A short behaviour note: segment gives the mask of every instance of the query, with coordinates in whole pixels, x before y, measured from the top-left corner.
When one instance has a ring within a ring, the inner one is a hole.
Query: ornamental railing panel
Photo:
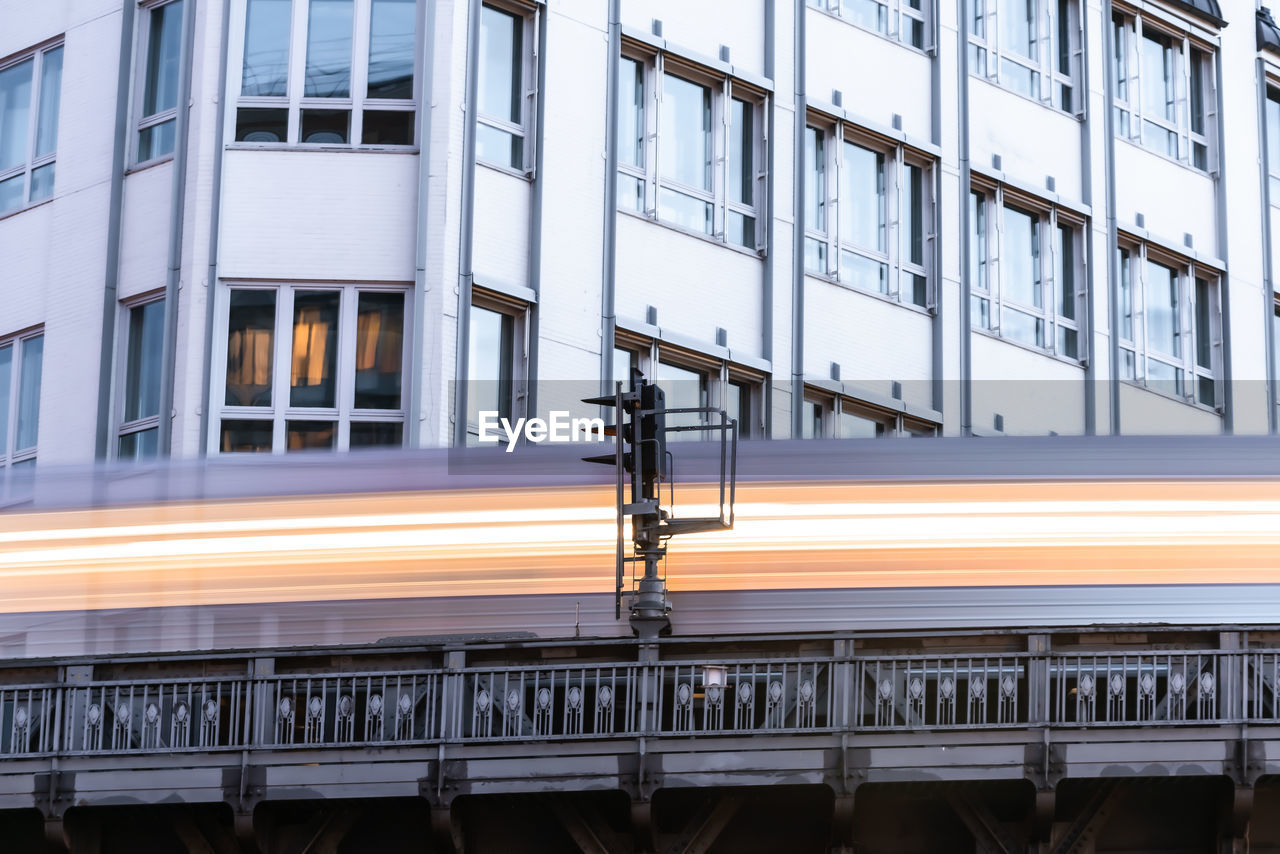
[[[867,730],[912,730],[942,728],[1001,727],[1028,724],[1028,655],[1006,655],[1002,656],[954,656],[890,657],[856,660],[853,693],[855,728]]]
[[[1172,651],[1149,653],[1054,655],[1049,662],[1051,723],[1084,726],[1155,724],[1217,723],[1239,719],[1239,714],[1228,700],[1232,681],[1237,680],[1242,657],[1238,654],[1196,651]]]

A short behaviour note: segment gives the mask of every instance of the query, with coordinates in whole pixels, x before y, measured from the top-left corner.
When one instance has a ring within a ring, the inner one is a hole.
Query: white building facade
[[[1264,9],[1212,0],[794,0],[545,0],[171,0],[163,2],[0,2],[0,468],[117,459],[388,446],[431,447],[473,442],[480,410],[516,417],[567,409],[636,366],[666,386],[669,405],[724,407],[748,437],[1277,432],[1280,261],[1271,212],[1280,201],[1280,34]]]

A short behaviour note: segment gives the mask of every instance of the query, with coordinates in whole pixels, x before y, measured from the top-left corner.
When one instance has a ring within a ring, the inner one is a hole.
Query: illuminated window
[[[135,159],[139,163],[170,155],[174,152],[183,23],[184,0],[173,1],[143,9],[140,36],[140,69],[138,119]]]
[[[38,447],[38,437],[43,347],[43,335],[38,331],[0,339],[0,468],[34,466]]]
[[[409,146],[415,142],[416,112],[418,5],[414,0],[247,0],[235,140],[250,143],[294,143],[335,146]],[[290,47],[301,54],[295,62]]]
[[[61,43],[28,53],[0,64],[0,215],[49,198],[53,193],[59,114],[63,51]]]
[[[364,286],[298,285],[273,288],[236,286],[228,291],[222,407],[216,442],[222,452],[251,451],[279,452],[312,449],[339,449],[402,444],[406,406],[402,391],[407,342],[404,327],[409,296],[405,290]]]
[[[117,454],[119,459],[145,459],[155,457],[158,449],[159,421],[165,304],[163,299],[154,299],[126,307],[124,375]]]
[[[619,148],[618,207],[750,250],[764,250],[764,228],[758,209],[765,189],[764,118],[767,113],[766,94],[741,81],[662,53],[638,54],[620,59],[618,144]],[[656,103],[660,109],[646,107]]]

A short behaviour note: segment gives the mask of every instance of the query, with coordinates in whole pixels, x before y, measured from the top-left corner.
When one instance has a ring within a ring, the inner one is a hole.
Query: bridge
[[[688,636],[653,641],[511,636],[404,638],[364,646],[178,655],[12,661],[0,665],[0,832],[20,850],[131,851],[762,851],[1280,851],[1280,736],[1280,632],[1264,627],[1147,627],[962,632]]]

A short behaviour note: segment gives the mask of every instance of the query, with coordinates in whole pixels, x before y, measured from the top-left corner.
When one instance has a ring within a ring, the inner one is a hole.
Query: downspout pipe
[[[804,0],[795,0],[794,69],[795,116],[794,121],[793,188],[793,254],[792,299],[791,438],[801,438],[803,431],[804,387],[804,294],[805,283],[804,237],[806,205],[804,173],[807,100],[806,95],[806,5]]]
[[[762,303],[762,328],[761,355],[766,362],[773,363],[775,246],[775,170],[774,155],[776,98],[771,98],[766,119],[768,145],[765,153],[768,160],[765,171],[765,254],[763,262],[761,299]],[[764,74],[771,81],[775,81],[776,51],[775,38],[776,16],[776,3],[766,2],[764,6]],[[765,382],[762,392],[763,432],[765,436],[772,436],[772,382]]]
[[[959,306],[960,316],[959,354],[960,358],[960,432],[962,436],[972,436],[972,376],[971,353],[972,336],[970,264],[971,252],[971,225],[969,221],[969,203],[971,188],[969,91],[970,87],[968,55],[968,19],[971,0],[961,0],[957,5],[959,18],[957,30],[959,42],[958,49],[958,146],[960,181],[959,213],[961,236],[961,282]]]
[[[467,379],[469,375],[469,326],[474,276],[473,271],[474,204],[476,160],[476,117],[478,93],[479,35],[481,3],[475,0],[468,4],[467,53],[462,161],[463,165],[461,179],[459,258],[457,318],[457,345],[454,392],[454,444],[460,447],[465,445],[467,436]]]
[[[1116,208],[1114,109],[1114,82],[1111,73],[1104,76],[1104,97],[1103,124],[1105,160],[1104,169],[1106,186],[1107,272],[1108,291],[1109,407],[1110,435],[1119,435],[1121,431],[1119,360],[1119,320],[1120,316],[1119,295],[1118,232]],[[1116,48],[1112,17],[1113,13],[1111,0],[1103,0],[1103,20],[1104,42],[1107,58],[1113,57]]]
[[[1227,220],[1226,177],[1225,158],[1219,154],[1215,184],[1215,194],[1217,223],[1216,234],[1220,258],[1225,268],[1219,286],[1221,321],[1222,366],[1223,370],[1223,434],[1230,435],[1234,433],[1234,400],[1230,300],[1230,267]],[[1222,102],[1223,82],[1222,61],[1215,62],[1216,92],[1218,102],[1215,106],[1217,140],[1225,140]]]
[[[618,84],[621,49],[621,0],[610,0],[608,18],[606,81],[604,206],[602,248],[601,330],[601,363],[600,384],[601,394],[609,394],[613,390],[616,302],[617,171],[618,163],[617,131],[619,107]]]
[[[221,179],[225,146],[223,135],[225,131],[227,59],[229,35],[230,3],[223,3],[222,8],[220,51],[218,108],[216,113],[214,138],[216,142],[213,159],[209,251],[209,260],[206,281],[204,352],[204,368],[202,381],[199,456],[204,457],[209,454],[209,430],[211,395],[212,358],[214,337],[214,308],[217,294],[218,256],[222,191]]]
[[[103,309],[101,329],[99,384],[95,446],[95,458],[102,461],[108,457],[114,421],[111,406],[115,359],[115,330],[118,311],[117,299],[122,230],[122,200],[124,169],[127,152],[130,80],[133,45],[135,1],[127,0],[122,6],[113,151],[109,190],[106,259],[104,274]]]
[[[934,410],[943,413],[945,402],[943,373],[944,369],[943,351],[945,314],[943,310],[942,289],[943,274],[942,229],[942,168],[940,159],[933,172],[933,207],[932,226],[933,242],[931,256],[933,271],[933,313],[931,329],[932,363],[931,399]],[[932,50],[930,58],[931,80],[931,140],[940,150],[942,145],[941,52],[941,26],[940,15],[931,15],[931,30]]]
[[[1256,78],[1259,82],[1258,91],[1259,142],[1262,155],[1260,159],[1260,177],[1262,192],[1262,225],[1263,276],[1264,284],[1262,299],[1265,349],[1266,393],[1268,432],[1274,435],[1278,431],[1276,398],[1277,394],[1277,367],[1274,356],[1276,349],[1274,322],[1275,304],[1274,288],[1275,272],[1272,257],[1272,230],[1273,220],[1269,178],[1271,168],[1276,165],[1269,162],[1270,152],[1270,129],[1267,124],[1266,105],[1268,88],[1265,61],[1259,57],[1256,61]]]
[[[547,32],[550,14],[549,9],[543,6],[538,17],[538,51],[533,142],[534,146],[534,169],[529,227],[529,264],[526,281],[539,302],[530,308],[529,321],[526,412],[528,417],[537,416],[538,394],[538,378],[541,301],[541,283],[544,194],[545,182],[543,174],[546,65]]]
[[[177,341],[178,303],[181,280],[183,233],[191,106],[191,73],[197,0],[183,0],[183,31],[178,84],[178,109],[175,124],[175,148],[171,183],[165,299],[164,356],[161,367],[161,392],[158,443],[158,456],[172,455]]]
[[[1079,345],[1083,347],[1085,373],[1084,406],[1085,434],[1091,436],[1097,433],[1096,366],[1092,345],[1094,339],[1093,324],[1095,305],[1096,266],[1093,262],[1095,243],[1092,225],[1084,230],[1086,269],[1086,293],[1085,318],[1081,326],[1085,334]],[[1093,155],[1092,146],[1093,112],[1089,107],[1090,78],[1088,61],[1089,47],[1087,20],[1087,12],[1082,8],[1081,37],[1081,68],[1080,97],[1084,99],[1080,138],[1082,161],[1081,187],[1082,201],[1092,209],[1093,197]]]
[[[428,228],[430,221],[429,206],[433,79],[433,49],[437,0],[427,0],[421,33],[422,45],[419,50],[419,58],[422,63],[422,79],[419,98],[418,135],[418,191],[416,209],[415,248],[414,301],[411,356],[409,368],[409,396],[407,441],[408,447],[419,448],[422,442],[423,409],[426,401],[422,392],[423,366],[426,350],[425,336],[428,287],[426,277]]]

